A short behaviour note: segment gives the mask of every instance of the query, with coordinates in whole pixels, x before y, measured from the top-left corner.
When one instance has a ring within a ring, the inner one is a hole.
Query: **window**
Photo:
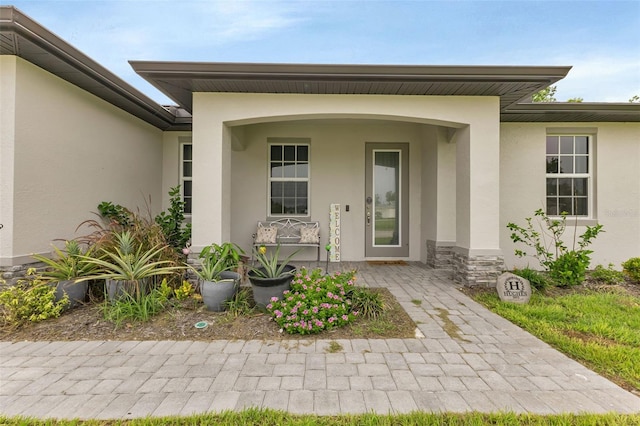
[[[293,143],[291,139],[286,143],[269,143],[269,216],[307,216],[309,212],[309,144]],[[269,141],[282,142],[286,139],[277,138]],[[294,139],[295,142],[301,139]]]
[[[548,135],[546,139],[546,211],[548,215],[555,216],[565,212],[572,216],[591,216],[592,188],[593,184],[592,179],[591,137],[586,135]]]
[[[192,143],[190,142],[180,143],[180,182],[184,204],[184,214],[192,214]]]

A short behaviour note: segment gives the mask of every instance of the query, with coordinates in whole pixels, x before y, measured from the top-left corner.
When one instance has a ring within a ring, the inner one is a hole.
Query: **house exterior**
[[[409,260],[452,269],[454,278],[467,285],[492,284],[500,270],[534,263],[534,259],[516,259],[506,223],[523,221],[541,207],[551,215],[570,211],[568,239],[588,225],[603,224],[605,232],[593,244],[592,264],[619,263],[640,253],[640,104],[568,103],[532,104],[529,96],[565,77],[571,67],[507,66],[399,66],[156,62],[130,61],[135,71],[175,101],[177,106],[162,107],[11,6],[0,8],[1,129],[0,134],[0,266],[8,276],[25,267],[32,253],[49,253],[51,240],[76,236],[77,228],[104,199],[128,206],[149,206],[154,213],[168,206],[168,189],[180,183],[193,229],[192,244],[195,252],[212,242],[232,241],[249,251],[258,220],[293,217],[320,222],[321,246],[329,242],[329,212],[332,204],[340,213],[340,260]],[[315,252],[309,249],[297,257],[315,259]]]

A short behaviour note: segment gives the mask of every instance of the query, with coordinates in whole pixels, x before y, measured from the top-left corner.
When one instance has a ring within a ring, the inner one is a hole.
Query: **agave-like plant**
[[[53,245],[56,257],[52,258],[45,256],[36,254],[32,255],[33,258],[45,264],[48,268],[40,275],[45,279],[56,281],[60,281],[71,280],[92,275],[96,270],[96,266],[86,261],[83,256],[91,257],[94,249],[91,245],[84,252],[79,242],[75,240],[65,241],[65,247],[64,251]]]
[[[266,246],[262,245],[257,248],[254,248],[254,256],[261,266],[259,267],[253,267],[251,270],[254,276],[265,278],[274,278],[289,275],[293,275],[292,271],[287,270],[286,266],[287,266],[292,258],[297,254],[299,250],[297,250],[283,260],[279,260],[279,255],[281,246],[277,245],[276,249],[272,256],[268,256]]]
[[[98,256],[79,256],[82,260],[96,267],[97,272],[80,280],[98,279],[128,281],[135,284],[135,294],[140,295],[140,281],[161,275],[170,275],[182,270],[184,266],[177,266],[172,260],[156,260],[167,246],[157,245],[145,250],[141,244],[136,244],[135,240],[129,231],[122,231],[114,234],[115,245],[107,249],[103,248],[98,251]]]

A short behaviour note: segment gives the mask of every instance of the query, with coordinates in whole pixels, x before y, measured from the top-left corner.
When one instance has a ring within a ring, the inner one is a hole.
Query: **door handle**
[[[370,209],[367,209],[367,214],[366,212],[367,220],[367,225],[370,225],[371,223],[371,214]]]

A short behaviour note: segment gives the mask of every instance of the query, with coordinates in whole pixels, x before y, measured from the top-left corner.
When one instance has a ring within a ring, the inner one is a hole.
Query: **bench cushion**
[[[277,228],[273,226],[265,227],[259,224],[257,230],[255,242],[257,244],[276,244]]]
[[[304,244],[319,244],[319,228],[301,228],[300,231],[301,239],[300,237],[299,243]]]

